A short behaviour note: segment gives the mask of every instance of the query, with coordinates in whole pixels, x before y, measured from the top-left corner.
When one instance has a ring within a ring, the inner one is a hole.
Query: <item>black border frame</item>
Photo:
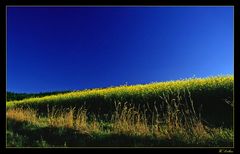
[[[172,147],[166,148],[122,148],[125,149],[140,149],[142,153],[142,151],[151,149],[155,152],[157,150],[165,152],[175,152],[179,153],[184,152],[193,152],[197,151],[202,152],[221,153],[220,150],[227,150],[222,153],[235,153],[240,152],[238,148],[239,136],[238,138],[239,127],[237,124],[239,111],[240,111],[238,102],[240,94],[237,88],[240,88],[238,79],[240,74],[238,69],[239,65],[237,62],[237,55],[240,51],[239,46],[239,32],[240,26],[239,22],[240,16],[240,3],[235,0],[194,0],[190,1],[186,0],[124,0],[114,0],[110,1],[106,0],[87,1],[73,0],[52,1],[48,0],[1,0],[0,3],[1,12],[0,17],[1,22],[0,26],[1,42],[1,53],[0,57],[1,75],[0,81],[1,85],[0,109],[2,126],[0,132],[3,133],[1,140],[1,144],[5,151],[19,150],[15,148],[6,148],[6,111],[6,66],[6,17],[6,6],[46,6],[44,5],[64,6],[82,5],[84,6],[89,5],[89,6],[93,5],[115,6],[121,5],[120,6],[166,6],[234,6],[234,103],[234,119],[235,123],[234,128],[234,148],[227,148],[223,149],[215,148],[170,148]],[[98,150],[106,148],[95,148],[87,147],[85,148],[76,148],[79,149],[96,149]],[[57,150],[61,150],[63,152],[67,149],[77,149],[75,148],[69,148],[63,149],[61,148]],[[121,149],[119,148],[107,148],[110,149]],[[39,149],[40,148],[36,148],[32,150]],[[55,149],[54,147],[49,149]],[[31,149],[30,147],[26,149]]]

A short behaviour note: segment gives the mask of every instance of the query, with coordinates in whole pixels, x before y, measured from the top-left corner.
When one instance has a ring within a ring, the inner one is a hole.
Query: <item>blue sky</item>
[[[234,43],[233,36],[234,32],[233,25],[233,7],[7,7],[7,91],[32,93],[33,92],[62,91],[60,90],[75,90],[122,85],[126,83],[130,85],[181,79],[193,77],[204,77],[220,75],[233,74],[233,55]]]

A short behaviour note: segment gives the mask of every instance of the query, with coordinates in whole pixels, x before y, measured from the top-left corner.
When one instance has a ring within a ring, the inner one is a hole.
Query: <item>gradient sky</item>
[[[194,77],[204,77],[229,74],[233,74],[233,35],[234,31],[233,26],[233,7],[7,7],[7,91],[32,93],[33,92],[40,92],[70,90],[78,90],[92,88],[114,86],[122,85],[127,83],[128,85],[173,80]]]

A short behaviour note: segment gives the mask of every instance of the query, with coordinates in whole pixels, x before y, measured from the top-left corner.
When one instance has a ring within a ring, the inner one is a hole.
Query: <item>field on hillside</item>
[[[20,100],[28,98],[41,97],[52,95],[57,94],[61,94],[66,93],[71,91],[56,91],[58,92],[54,92],[38,93],[33,93],[35,94],[29,93],[31,94],[27,93],[21,93],[7,92],[7,101]]]
[[[6,104],[7,108],[7,147],[14,147],[83,147],[87,146],[94,147],[102,146],[115,147],[123,146],[128,147],[172,147],[176,146],[195,147],[232,147],[234,135],[233,128],[233,76],[218,76],[220,77],[199,78],[165,82],[154,83],[143,85],[139,85],[112,87],[101,89],[95,89],[55,94],[47,96],[26,98],[19,100],[9,99]]]

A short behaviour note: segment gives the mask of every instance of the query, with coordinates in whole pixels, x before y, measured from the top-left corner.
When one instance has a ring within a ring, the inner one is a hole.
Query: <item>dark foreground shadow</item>
[[[122,134],[100,134],[102,133],[94,134],[89,134],[85,132],[76,131],[76,130],[68,128],[48,127],[41,127],[31,124],[27,122],[21,122],[11,119],[7,119],[7,130],[18,136],[23,136],[24,139],[21,146],[26,147],[37,147],[45,145],[38,145],[39,141],[43,141],[47,143],[45,146],[57,147],[65,147],[63,146],[72,147],[217,147],[221,147],[221,146],[225,147],[229,146],[230,148],[234,143],[230,141],[207,141],[203,143],[197,143],[193,144],[185,141],[179,137],[174,137],[170,139],[161,139],[150,136],[137,136]],[[9,144],[12,138],[7,135],[7,147],[18,146]]]

